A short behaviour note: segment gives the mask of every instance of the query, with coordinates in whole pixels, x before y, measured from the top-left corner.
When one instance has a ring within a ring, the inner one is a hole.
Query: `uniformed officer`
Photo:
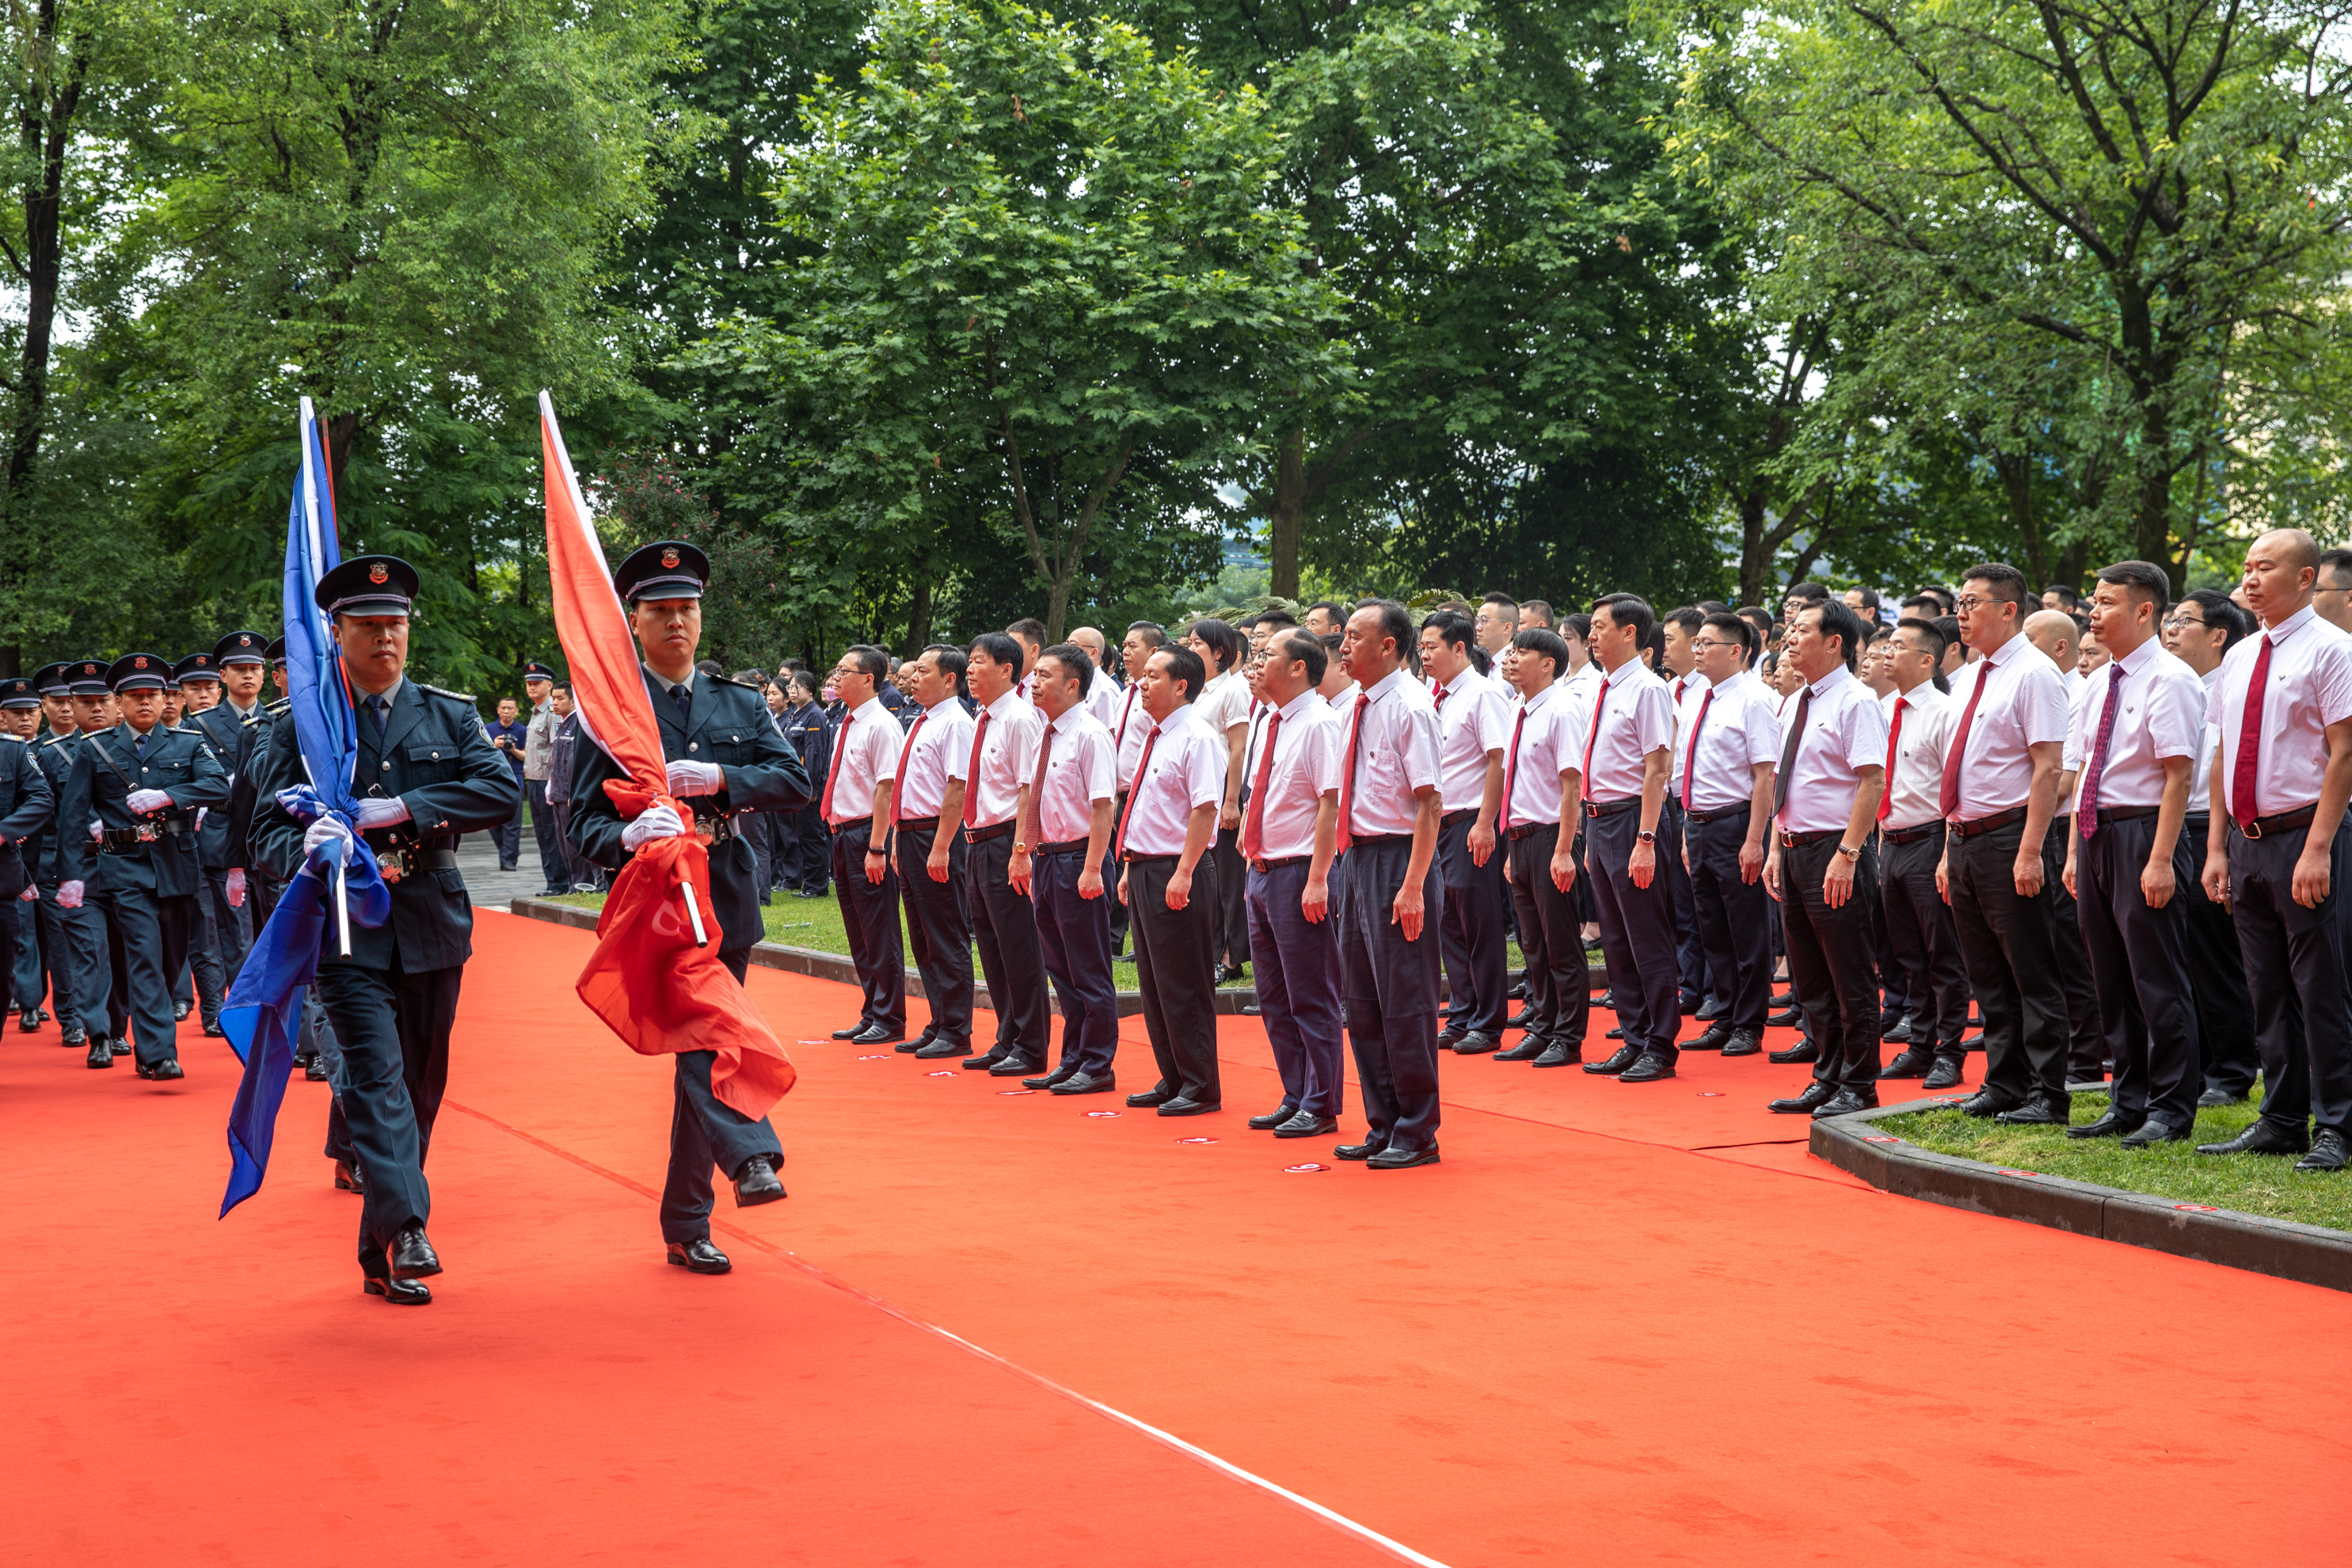
[[[462,834],[486,829],[512,816],[518,794],[509,767],[484,739],[471,697],[425,686],[406,678],[410,611],[418,576],[405,562],[383,555],[349,559],[321,577],[313,598],[326,613],[356,707],[352,794],[360,798],[356,819],[390,883],[391,914],[378,928],[352,927],[348,959],[331,937],[319,963],[318,989],[342,1049],[340,1104],[366,1180],[357,1251],[367,1290],[397,1304],[423,1304],[432,1297],[417,1280],[442,1271],[425,1229],[431,1204],[422,1168],[447,1071],[448,1041],[470,948],[471,910],[455,853]],[[283,881],[306,871],[309,855],[331,839],[348,842],[351,831],[331,816],[302,823],[286,803],[308,776],[289,714],[270,738],[251,835],[254,854]]]
[[[569,830],[581,855],[617,869],[646,842],[690,831],[709,846],[712,896],[719,925],[719,959],[741,983],[751,946],[763,936],[755,855],[732,821],[737,813],[796,810],[811,795],[810,778],[772,722],[760,690],[695,668],[701,631],[701,600],[711,574],[706,555],[691,544],[666,540],[646,545],[625,558],[614,574],[614,589],[630,609],[648,695],[659,722],[670,793],[694,804],[691,825],[664,804],[625,822],[603,784],[621,773],[600,746],[579,746],[572,781]],[[712,1089],[713,1051],[695,1050],[676,1056],[670,1160],[659,1216],[669,1264],[702,1273],[725,1273],[731,1263],[709,1240],[714,1163],[731,1176],[739,1207],[774,1202],[787,1195],[777,1175],[783,1152],[767,1118],[749,1119],[717,1099]]]
[[[804,898],[823,897],[829,889],[831,849],[830,831],[815,801],[786,816],[777,866],[777,882]],[[829,776],[834,732],[824,708],[817,700],[817,679],[804,670],[790,675],[789,703],[780,721],[787,743],[794,749],[811,780]]]
[[[67,825],[99,821],[102,833],[97,844],[85,833],[61,833],[59,905],[73,910],[90,896],[105,911],[113,983],[109,1016],[128,1021],[141,1079],[176,1079],[185,1076],[177,1058],[172,990],[199,920],[195,900],[201,875],[194,843],[196,812],[226,803],[230,780],[201,733],[166,729],[163,721],[167,660],[136,652],[113,661],[106,676],[121,722],[84,737],[68,776],[59,817]],[[88,1066],[110,1067],[112,1056],[92,1044]]]
[[[227,988],[236,976],[252,939],[247,918],[242,859],[245,854],[242,831],[232,832],[231,809],[238,798],[235,784],[251,744],[240,714],[221,705],[221,676],[211,648],[186,655],[174,668],[189,702],[184,724],[203,733],[231,776],[231,804],[205,813],[198,832],[198,856],[204,873],[198,893],[199,928],[191,956],[204,1035],[217,1038],[224,1033],[217,1020]]]
[[[32,679],[17,677],[0,681],[0,981],[16,976],[19,943],[38,952],[37,917],[24,919],[36,906],[24,896],[36,886],[26,849],[37,850],[39,837],[54,815],[57,801],[52,787],[29,742],[40,711],[40,700]],[[21,1016],[38,1025],[38,989],[19,989],[16,999]]]
[[[65,1047],[84,1048],[90,1020],[103,1016],[103,927],[94,909],[62,910],[56,903],[60,824],[54,817],[46,828],[27,839],[22,850],[31,879],[19,921],[34,934],[19,950],[16,989],[19,1005],[48,994]],[[77,735],[67,661],[45,665],[32,679],[48,725],[29,742],[33,757],[59,800],[71,768]],[[26,959],[29,951],[36,966],[28,973]]]

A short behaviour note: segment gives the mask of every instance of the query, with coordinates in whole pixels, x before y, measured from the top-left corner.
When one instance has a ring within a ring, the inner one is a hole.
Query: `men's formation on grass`
[[[2084,625],[2000,563],[1907,600],[1891,626],[1808,584],[1770,613],[1603,595],[1585,615],[1494,594],[1413,616],[1389,600],[1125,632],[1119,683],[1097,637],[1045,646],[1035,623],[922,650],[887,702],[889,655],[853,646],[824,683],[839,713],[811,771],[762,691],[697,668],[707,559],[676,541],[646,546],[617,569],[676,798],[624,820],[605,788],[615,764],[574,725],[546,794],[566,803],[565,853],[610,871],[656,838],[691,833],[708,847],[719,958],[740,984],[768,880],[750,846],[758,817],[814,812],[860,979],[860,1016],[835,1037],[946,1059],[1064,1096],[1117,1090],[1117,953],[1130,937],[1155,1076],[1126,1102],[1172,1118],[1222,1112],[1214,994],[1247,963],[1285,1093],[1250,1125],[1284,1140],[1342,1135],[1342,1035],[1359,1069],[1363,1130],[1334,1153],[1383,1170],[1437,1162],[1441,1052],[1565,1068],[1636,1086],[1671,1079],[1685,1048],[1758,1055],[1767,1023],[1797,1022],[1814,1081],[1772,1110],[1830,1117],[1875,1107],[1884,1079],[1953,1088],[1979,1042],[1986,1075],[1964,1110],[2013,1124],[2066,1126],[2075,1088],[2109,1086],[2111,1109],[2069,1134],[2137,1146],[2189,1138],[2198,1106],[2242,1100],[2262,1071],[2262,1116],[2211,1154],[2276,1153],[2326,1172],[2352,1158],[2352,998],[2337,889],[2352,775],[2352,634],[2314,607],[2323,560],[2307,534],[2283,530],[2249,549],[2238,602],[2207,590],[2172,605],[2159,567],[2125,561],[2100,571]],[[37,1029],[45,992],[68,1040],[104,1068],[127,1037],[144,1078],[178,1078],[172,986],[192,967],[209,1033],[249,926],[343,824],[307,813],[285,704],[257,705],[271,643],[239,631],[200,656],[67,661],[0,687],[0,837],[17,892],[1,926],[21,1028]],[[468,699],[405,679],[412,569],[369,556],[328,572],[316,590],[358,708],[357,826],[392,882],[393,917],[320,964],[300,1058],[335,1087],[327,1144],[339,1184],[364,1196],[359,1253],[368,1289],[398,1303],[429,1301],[424,1174],[471,923],[454,854],[460,835],[511,823],[524,791]],[[699,1273],[730,1267],[709,1239],[715,1167],[746,1205],[782,1198],[776,1134],[713,1096],[710,1052],[679,1053],[662,1227],[669,1262]],[[1589,933],[1603,952],[1614,1042],[1587,1058]],[[901,910],[931,1022],[908,1038]],[[996,1022],[984,1051],[973,1042],[974,951]],[[1769,1014],[1783,960],[1794,1005]]]

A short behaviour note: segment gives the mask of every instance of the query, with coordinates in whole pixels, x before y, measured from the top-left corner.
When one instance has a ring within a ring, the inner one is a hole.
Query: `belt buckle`
[[[2257,817],[2248,819],[2241,826],[2242,836],[2251,840],[2260,840],[2263,836],[2261,818]]]
[[[162,825],[153,819],[143,819],[135,823],[132,830],[136,836],[137,843],[152,843],[160,841],[162,835]]]
[[[387,847],[378,853],[377,859],[381,878],[388,886],[396,884],[403,879],[407,870],[407,850],[396,847]]]

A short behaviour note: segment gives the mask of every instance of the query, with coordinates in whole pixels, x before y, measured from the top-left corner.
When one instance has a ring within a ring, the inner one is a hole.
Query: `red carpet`
[[[330,1561],[352,1550],[433,1562],[672,1561],[737,1552],[818,1563],[1318,1563],[1391,1561],[1380,1549],[1022,1375],[1022,1369],[1150,1424],[1446,1564],[1553,1562],[2141,1563],[2334,1560],[2352,1460],[2327,1394],[2352,1375],[2342,1295],[1874,1194],[1801,1153],[1802,1126],[1761,1111],[1804,1070],[1689,1057],[1683,1078],[1650,1088],[1449,1057],[1444,1165],[1408,1173],[1285,1170],[1328,1155],[1242,1126],[1279,1095],[1255,1019],[1226,1022],[1227,1112],[1171,1123],[1101,1097],[1075,1101],[827,1041],[793,1045],[803,1081],[779,1110],[790,1202],[719,1216],[736,1274],[709,1280],[662,1266],[652,1200],[667,1150],[667,1070],[606,1038],[569,994],[587,935],[486,913],[433,1161],[438,1300],[407,1311],[360,1296],[350,1252],[357,1209],[316,1155],[324,1088],[292,1085],[269,1186],[216,1224],[233,1059],[184,1031],[190,1079],[173,1089],[83,1069],[49,1030],[0,1037],[0,1102],[8,1110],[5,1388],[11,1559],[44,1563]],[[754,970],[752,993],[787,1041],[811,1041],[855,1013],[845,987]],[[1122,1087],[1149,1087],[1149,1050],[1129,1023]],[[1012,1368],[903,1321],[878,1303],[969,1340]]]

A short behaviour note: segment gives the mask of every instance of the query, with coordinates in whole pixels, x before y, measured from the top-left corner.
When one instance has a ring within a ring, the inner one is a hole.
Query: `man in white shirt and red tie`
[[[2227,828],[2227,814],[2213,815],[2211,763],[2221,745],[2221,727],[2209,716],[2194,776],[2183,832],[2197,875],[2184,893],[2190,983],[2196,1002],[2203,1091],[2198,1102],[2203,1108],[2246,1101],[2259,1072],[2252,1002],[2246,991],[2244,969],[2232,917],[2226,904],[2206,896],[2201,875],[2215,825]],[[2165,619],[2165,647],[2199,675],[2208,698],[2220,682],[2222,660],[2229,648],[2247,635],[2249,618],[2219,590],[2200,589],[2184,595]]]
[[[1429,695],[1406,665],[1414,633],[1409,613],[1395,602],[1373,599],[1352,613],[1343,635],[1342,656],[1362,689],[1350,712],[1340,775],[1338,834],[1348,881],[1340,941],[1349,1041],[1357,1064],[1368,1125],[1364,1142],[1337,1146],[1336,1156],[1388,1170],[1437,1163],[1439,1111],[1437,1072],[1438,921],[1444,894],[1434,867],[1439,816],[1438,723]]]
[[[2060,966],[2075,962],[2080,934],[2061,928],[2054,913],[2060,845],[2049,837],[2058,813],[2063,745],[2071,717],[2068,687],[2055,666],[2023,637],[2021,626],[2028,593],[2022,574],[2006,563],[1988,563],[1968,569],[1956,606],[1961,637],[1979,656],[1952,682],[1960,710],[1946,755],[1940,806],[1948,828],[1937,881],[1951,908],[1966,973],[1984,1017],[1985,1084],[1960,1107],[1968,1114],[2030,1125],[2067,1125],[2071,1100],[2066,1083],[2070,1017]]]
[[[1024,795],[1027,813],[1013,849],[1008,876],[1033,901],[1042,960],[1059,997],[1064,1022],[1063,1050],[1053,1072],[1024,1079],[1024,1087],[1071,1096],[1113,1090],[1118,1017],[1111,955],[1108,889],[1102,872],[1115,833],[1115,747],[1111,734],[1085,705],[1084,650],[1065,643],[1045,648],[1031,683],[1036,710],[1045,721],[1030,786]]]
[[[1875,858],[1869,842],[1884,785],[1886,725],[1874,695],[1852,671],[1866,630],[1852,607],[1825,597],[1793,613],[1781,652],[1806,681],[1784,711],[1782,750],[1775,773],[1776,826],[1764,874],[1768,890],[1780,902],[1790,984],[1818,1052],[1812,1083],[1800,1095],[1769,1102],[1772,1111],[1827,1118],[1875,1108],[1881,1058],[1881,1013],[1877,989],[1872,914],[1877,900]]]
[[[910,665],[909,693],[921,710],[905,736],[898,759],[892,816],[896,867],[904,902],[908,936],[931,1016],[919,1037],[896,1047],[925,1060],[969,1056],[973,994],[971,921],[965,889],[967,858],[960,829],[966,785],[955,773],[970,756],[974,722],[959,700],[967,658],[961,648],[932,644]]]
[[[1710,977],[1706,946],[1700,934],[1690,875],[1683,849],[1685,834],[1683,805],[1683,751],[1679,740],[1686,734],[1711,683],[1696,668],[1695,646],[1706,613],[1693,605],[1669,611],[1659,622],[1662,652],[1657,665],[1675,709],[1677,744],[1671,752],[1668,784],[1661,820],[1660,845],[1665,857],[1676,935],[1681,1013],[1705,1014],[1709,1020],[1721,1015],[1707,1003],[1720,1001]]]
[[[1121,645],[1120,654],[1128,679],[1113,721],[1107,721],[1114,741],[1117,799],[1113,825],[1119,819],[1151,723],[1140,702],[1141,679],[1150,657],[1168,642],[1163,626],[1150,621],[1137,621],[1129,625]],[[1119,899],[1111,899],[1111,947],[1116,961],[1124,962],[1130,956],[1124,952],[1132,912]],[[1115,889],[1120,873],[1114,845],[1102,871],[1108,885]]]
[[[2187,974],[2185,889],[2196,874],[2182,830],[2204,727],[2205,690],[2195,671],[2160,647],[2158,630],[2170,586],[2163,568],[2132,560],[2100,571],[2089,610],[2093,631],[2112,657],[2089,680],[2087,692],[2077,707],[2071,749],[2082,761],[2064,878],[2074,893],[2108,1058],[2116,1068],[2110,1110],[2086,1126],[2068,1128],[2070,1138],[2119,1137],[2126,1149],[2189,1139],[2201,1090],[2194,1002]]]
[[[2313,601],[2319,551],[2304,530],[2264,533],[2247,551],[2242,595],[2263,629],[2230,649],[2207,710],[2222,733],[2212,773],[2215,805],[2227,809],[2231,831],[2211,833],[2202,879],[2209,896],[2231,902],[2253,1005],[2263,1085],[2261,1115],[2228,1142],[2198,1146],[2200,1153],[2303,1153],[2297,1170],[2336,1172],[2352,1160],[2352,983],[2347,983],[2344,889],[2347,860],[2344,815],[2352,793],[2352,638],[2316,615]]]
[[[1594,602],[1589,644],[1601,675],[1591,682],[1591,713],[1580,767],[1585,823],[1585,869],[1596,910],[1612,1000],[1623,1036],[1621,1048],[1602,1061],[1583,1063],[1583,1070],[1635,1084],[1675,1077],[1680,1024],[1678,956],[1672,915],[1670,882],[1657,846],[1675,728],[1667,686],[1638,656],[1653,631],[1653,613],[1645,602],[1631,595],[1612,595]]]
[[[1890,949],[1906,976],[1913,1019],[1911,1042],[1880,1073],[1881,1081],[1923,1078],[1929,1091],[1958,1087],[1964,1073],[1969,993],[1951,915],[1936,881],[1947,835],[1940,805],[1946,752],[1958,709],[1955,700],[1934,684],[1947,644],[1933,620],[1906,616],[1886,642],[1882,664],[1894,689],[1880,700],[1890,729],[1886,784],[1879,806],[1881,889]]]
[[[1081,626],[1070,632],[1065,640],[1087,652],[1089,659],[1084,704],[1091,714],[1108,730],[1116,721],[1124,694],[1102,661],[1107,658],[1107,646],[1102,632],[1091,626]],[[1027,689],[1034,703],[1034,681],[1030,678]],[[1029,669],[1029,677],[1034,678],[1034,668]]]
[[[1046,631],[1044,623],[1033,617],[1024,617],[1014,621],[1005,630],[1005,634],[1013,637],[1023,650],[1024,674],[1014,689],[1024,703],[1031,702],[1030,678],[1034,673],[1035,663],[1041,653]]]
[[[1330,910],[1329,872],[1335,855],[1341,726],[1318,691],[1328,658],[1320,639],[1301,629],[1285,627],[1273,636],[1257,668],[1255,691],[1268,710],[1255,752],[1240,844],[1248,879],[1246,897],[1252,970],[1261,1016],[1283,1085],[1283,1099],[1273,1111],[1250,1118],[1249,1126],[1287,1139],[1335,1132],[1343,1093],[1339,951]]]
[[[1169,644],[1150,657],[1141,679],[1140,703],[1151,722],[1120,821],[1117,846],[1122,869],[1118,888],[1133,919],[1144,1020],[1160,1076],[1153,1089],[1127,1097],[1128,1105],[1173,1118],[1221,1110],[1221,1078],[1216,1052],[1214,938],[1218,893],[1216,867],[1208,857],[1225,790],[1229,754],[1225,738],[1201,722],[1194,705],[1208,679],[1205,665],[1191,647]]]
[[[961,835],[967,858],[966,889],[973,942],[998,1024],[991,1050],[965,1060],[963,1068],[1003,1077],[1045,1073],[1050,1042],[1049,1003],[1034,908],[1027,893],[1014,885],[1009,873],[1024,796],[1033,775],[1042,724],[1037,708],[1021,699],[1015,688],[1024,675],[1023,647],[1010,635],[990,633],[973,639],[966,651],[965,685],[978,706],[968,755],[950,761],[951,773],[963,781]]]
[[[1501,799],[1504,749],[1511,721],[1510,702],[1501,683],[1479,672],[1470,658],[1474,627],[1466,616],[1442,610],[1424,618],[1419,634],[1423,671],[1437,682],[1431,697],[1440,725],[1441,817],[1437,859],[1445,899],[1438,932],[1449,994],[1438,1046],[1466,1055],[1498,1050],[1508,1011],[1504,856],[1497,852],[1496,820]]]
[[[1692,887],[1696,921],[1724,1011],[1681,1049],[1719,1049],[1727,1058],[1759,1053],[1772,985],[1767,922],[1769,899],[1762,879],[1771,823],[1775,768],[1782,742],[1776,699],[1747,668],[1753,629],[1735,615],[1706,615],[1691,642],[1696,674],[1705,683],[1678,733],[1676,779],[1685,825],[1682,852]]]
[[[1549,1068],[1580,1063],[1590,1009],[1589,972],[1573,886],[1580,868],[1574,851],[1580,822],[1577,791],[1564,786],[1580,763],[1579,747],[1583,728],[1573,697],[1557,679],[1568,658],[1567,646],[1553,630],[1538,626],[1517,631],[1499,665],[1518,694],[1506,748],[1502,833],[1525,972],[1528,1005],[1522,1040],[1496,1058]]]
[[[833,1036],[861,1046],[903,1042],[906,1018],[904,949],[898,915],[898,889],[888,854],[890,815],[902,735],[895,717],[877,695],[888,672],[888,657],[878,647],[860,644],[845,650],[829,679],[844,709],[819,811],[832,830],[832,876],[862,994],[860,1020]]]

